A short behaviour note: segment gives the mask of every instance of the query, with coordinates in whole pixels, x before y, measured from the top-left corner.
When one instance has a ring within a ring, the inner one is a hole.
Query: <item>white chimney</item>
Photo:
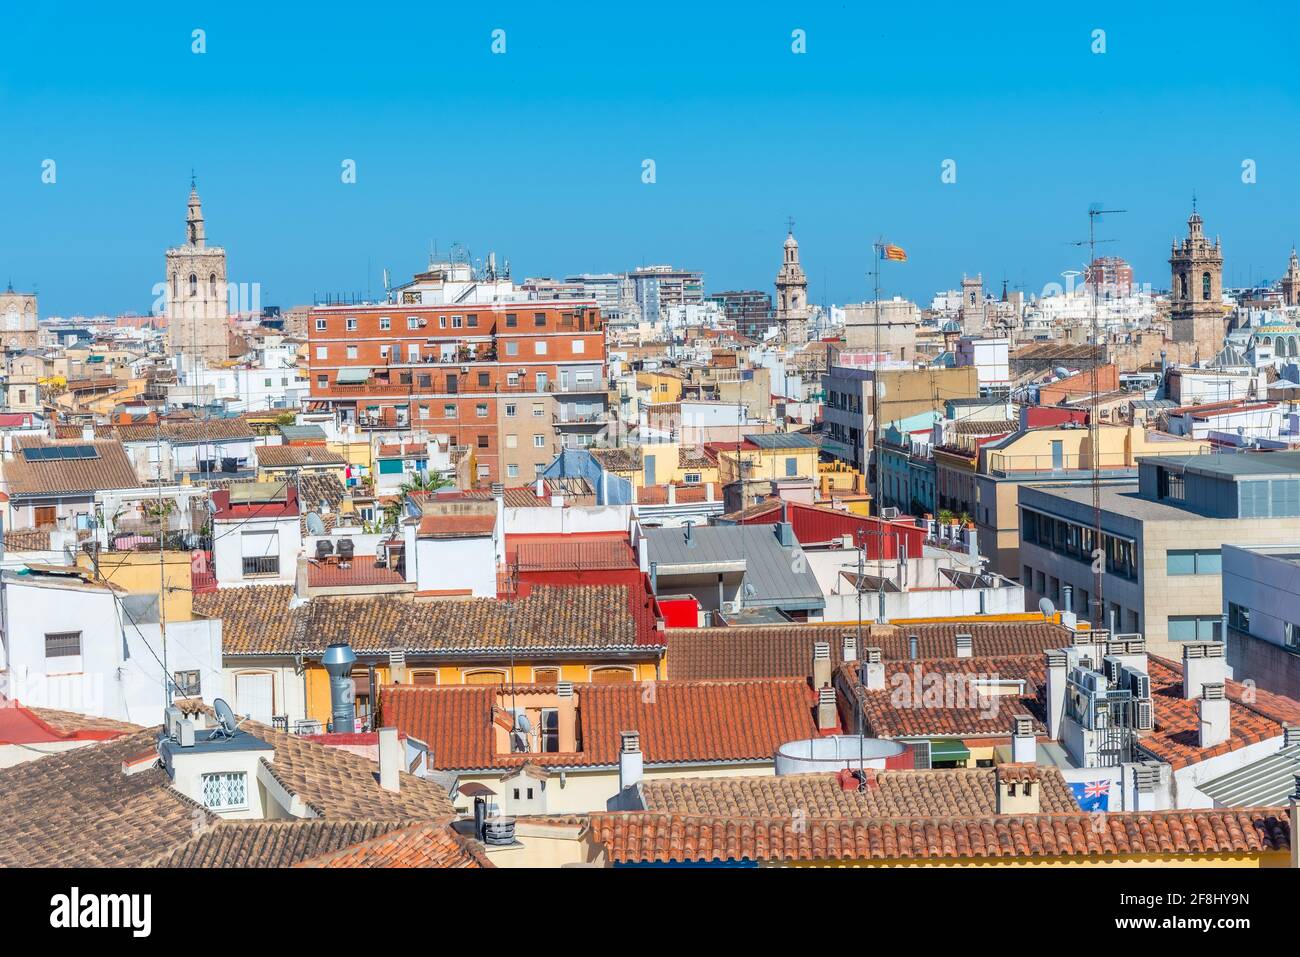
[[[89,442],[94,441],[95,437],[95,427],[92,421],[88,423],[84,423],[82,427],[82,440]]]
[[[829,685],[831,680],[831,667],[830,646],[828,642],[815,642],[813,648],[813,682],[814,688],[819,689]]]
[[[1060,741],[1065,708],[1067,674],[1069,666],[1069,660],[1066,651],[1060,649],[1046,650],[1047,722],[1048,735],[1054,741]]]
[[[620,791],[640,783],[643,775],[643,755],[640,748],[638,731],[625,731],[620,733],[621,743],[619,757],[619,781]]]
[[[833,730],[838,727],[838,711],[836,703],[836,693],[833,687],[826,686],[819,689],[818,696],[817,722],[819,730],[826,731]]]
[[[1012,756],[1013,762],[1024,764],[1036,764],[1037,759],[1036,750],[1036,736],[1034,732],[1032,716],[1024,714],[1018,714],[1013,717]]]
[[[959,634],[955,636],[956,657],[961,658],[968,658],[972,656],[973,652],[973,637],[969,634]]]
[[[1226,696],[1224,683],[1220,682],[1203,684],[1202,696],[1198,701],[1199,733],[1199,747],[1208,748],[1227,742],[1230,732],[1230,703]]]
[[[387,791],[396,792],[400,791],[400,773],[402,766],[402,747],[396,727],[385,727],[378,730],[379,782],[381,787]]]
[[[842,637],[842,660],[846,662],[852,662],[857,660],[857,637],[853,634],[844,634]]]
[[[1209,683],[1223,684],[1227,677],[1226,661],[1224,657],[1225,645],[1220,642],[1209,641],[1207,642],[1191,642],[1183,645],[1183,688],[1184,698],[1188,700],[1201,698],[1203,686]]]
[[[882,658],[882,650],[876,647],[864,649],[862,660],[859,666],[859,680],[864,689],[871,691],[883,690],[885,686],[885,670]]]

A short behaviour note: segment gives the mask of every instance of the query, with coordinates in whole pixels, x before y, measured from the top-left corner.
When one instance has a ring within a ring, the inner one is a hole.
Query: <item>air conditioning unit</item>
[[[460,371],[467,374],[470,370],[470,365],[460,365]]]
[[[423,328],[427,327],[428,323],[427,319],[421,318],[418,323],[419,328]]]
[[[1104,672],[1108,680],[1112,685],[1119,686],[1121,683],[1122,673],[1126,669],[1121,659],[1113,655],[1106,655],[1103,659]]]
[[[880,517],[886,521],[893,521],[898,519],[900,512],[898,508],[890,506],[892,507],[885,507],[880,510]]]
[[[1153,702],[1149,700],[1139,700],[1134,702],[1134,729],[1141,731],[1154,731],[1154,713]]]
[[[741,606],[739,601],[725,601],[722,603],[721,612],[725,615],[734,615],[739,614]]]
[[[1126,667],[1122,686],[1126,687],[1135,699],[1145,700],[1151,698],[1151,690],[1150,679],[1148,675],[1135,669]]]

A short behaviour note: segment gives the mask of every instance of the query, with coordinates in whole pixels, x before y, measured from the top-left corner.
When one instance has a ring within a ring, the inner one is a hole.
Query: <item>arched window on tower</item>
[[[1187,300],[1189,297],[1188,278],[1186,273],[1181,273],[1179,277],[1180,283],[1180,300]]]
[[[1211,289],[1212,281],[1210,272],[1208,271],[1202,273],[1202,299],[1208,302],[1211,298]]]
[[[190,274],[189,279],[189,292],[190,296],[197,296],[197,274]]]
[[[178,274],[173,272],[171,279],[171,286],[173,299],[179,295]]]
[[[209,280],[209,290],[210,298],[216,299],[217,291],[217,279],[215,273],[211,273]]]

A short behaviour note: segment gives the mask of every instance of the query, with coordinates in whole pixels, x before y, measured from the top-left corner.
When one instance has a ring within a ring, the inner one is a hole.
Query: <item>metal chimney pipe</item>
[[[349,643],[336,643],[329,646],[322,657],[321,663],[330,677],[331,715],[331,730],[335,733],[355,733],[355,691],[351,673],[357,659]]]
[[[908,649],[909,659],[914,660],[918,659],[919,649],[919,643],[918,636],[914,635],[910,635],[908,638]]]

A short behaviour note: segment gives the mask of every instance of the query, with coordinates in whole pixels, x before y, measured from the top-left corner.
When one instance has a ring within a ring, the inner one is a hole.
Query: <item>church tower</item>
[[[201,201],[193,180],[187,206],[185,243],[166,250],[166,278],[168,290],[168,350],[171,355],[184,354],[205,360],[211,366],[228,358],[227,324],[228,314],[226,258],[224,248],[207,246]]]
[[[963,332],[967,334],[977,334],[983,330],[986,320],[982,277],[982,273],[973,278],[963,275],[961,282],[962,303],[960,313]]]
[[[783,250],[783,262],[776,278],[777,301],[776,320],[781,330],[784,341],[790,345],[801,345],[807,342],[807,325],[809,314],[807,300],[807,279],[800,264],[798,243],[793,235],[791,222]]]
[[[1281,282],[1281,290],[1284,305],[1289,307],[1300,306],[1300,261],[1294,246],[1291,252],[1287,271]]]
[[[1222,280],[1223,258],[1221,244],[1217,237],[1212,244],[1203,233],[1203,221],[1193,204],[1193,211],[1188,220],[1188,234],[1181,244],[1174,242],[1171,253],[1171,311],[1172,339],[1177,342],[1194,343],[1201,358],[1213,357],[1223,348],[1225,335],[1225,312],[1222,300]]]

